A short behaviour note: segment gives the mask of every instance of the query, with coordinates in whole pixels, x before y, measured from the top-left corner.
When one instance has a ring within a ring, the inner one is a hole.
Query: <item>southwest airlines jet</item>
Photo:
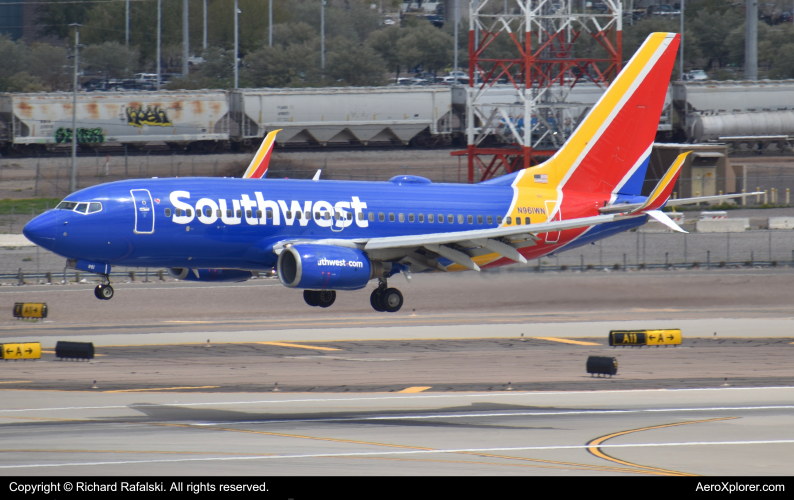
[[[370,297],[375,311],[396,312],[403,306],[402,292],[387,285],[387,279],[402,271],[408,278],[412,272],[476,270],[506,265],[581,246],[642,225],[650,216],[676,230],[682,230],[660,210],[663,206],[729,198],[737,195],[668,200],[687,153],[680,155],[648,197],[640,195],[679,42],[679,34],[655,33],[650,35],[562,148],[545,163],[476,185],[434,183],[423,177],[404,175],[382,182],[283,179],[263,179],[276,134],[269,134],[243,178],[159,178],[118,181],[84,189],[67,196],[57,207],[38,216],[25,226],[24,234],[34,243],[66,258],[70,267],[104,276],[94,295],[107,301],[114,293],[108,277],[112,266],[163,267],[178,279],[198,281],[244,281],[259,271],[276,270],[282,285],[303,290],[304,300],[311,306],[329,307],[335,300],[337,291],[362,289],[375,279],[379,284]]]

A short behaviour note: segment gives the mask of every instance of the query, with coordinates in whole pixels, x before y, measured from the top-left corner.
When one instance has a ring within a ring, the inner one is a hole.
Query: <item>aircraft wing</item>
[[[609,214],[561,221],[556,221],[527,225],[504,226],[496,228],[402,236],[349,239],[333,239],[301,241],[283,241],[274,246],[274,252],[279,253],[286,245],[299,243],[355,247],[368,252],[387,252],[394,256],[387,260],[400,261],[404,259],[426,268],[433,268],[445,271],[446,269],[436,261],[436,257],[441,256],[472,270],[481,270],[471,258],[478,248],[490,253],[496,253],[516,261],[526,263],[526,259],[518,252],[518,248],[533,244],[537,239],[537,234],[591,226],[627,217]],[[421,253],[417,253],[416,249],[421,249]],[[638,217],[646,214],[637,214]]]

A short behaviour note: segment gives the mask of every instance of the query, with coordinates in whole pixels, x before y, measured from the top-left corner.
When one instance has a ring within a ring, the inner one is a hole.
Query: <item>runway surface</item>
[[[794,272],[783,270],[553,274],[512,273],[415,276],[412,284],[390,279],[407,296],[404,310],[392,315],[375,313],[368,307],[369,290],[342,294],[329,310],[305,306],[299,293],[264,279],[241,284],[119,283],[113,301],[96,301],[91,285],[0,287],[0,309],[10,311],[14,301],[48,302],[51,312],[47,322],[1,321],[1,341],[40,341],[45,349],[41,361],[0,362],[0,474],[265,474],[269,475],[578,474],[676,475],[681,474],[790,474],[794,460],[794,363],[794,319],[791,310]],[[609,329],[681,327],[685,343],[675,348],[611,348],[606,344]],[[93,341],[98,356],[90,362],[56,361],[52,348],[59,339]],[[591,354],[618,358],[619,370],[614,378],[592,378],[585,373],[585,361]]]
[[[20,392],[13,403],[4,397],[0,430],[0,473],[18,476],[23,474],[92,475],[168,474],[351,475],[502,474],[591,475],[789,474],[794,463],[793,388],[715,389],[707,390],[583,392],[519,392],[432,394],[217,394],[84,394],[49,392]]]

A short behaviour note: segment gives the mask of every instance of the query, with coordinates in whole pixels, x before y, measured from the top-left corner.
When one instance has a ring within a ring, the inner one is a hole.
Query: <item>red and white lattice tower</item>
[[[567,139],[582,117],[583,105],[568,101],[575,84],[585,82],[605,88],[622,68],[622,0],[602,0],[600,11],[585,6],[596,3],[580,0],[471,0],[469,12],[469,77],[466,114],[467,149],[451,154],[468,157],[468,182],[477,182],[537,164],[540,158],[551,156]]]

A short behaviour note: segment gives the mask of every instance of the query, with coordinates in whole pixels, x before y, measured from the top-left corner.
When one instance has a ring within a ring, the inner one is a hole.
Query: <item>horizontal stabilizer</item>
[[[664,212],[657,210],[653,210],[645,212],[659,222],[665,225],[678,232],[688,233],[679,226],[668,216]]]

